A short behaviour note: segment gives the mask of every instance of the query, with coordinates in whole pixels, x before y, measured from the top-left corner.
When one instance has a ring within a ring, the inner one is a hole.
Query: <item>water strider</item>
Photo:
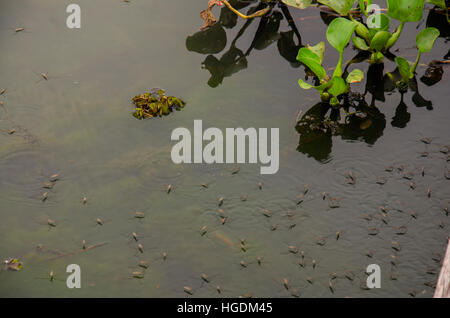
[[[377,228],[375,227],[369,227],[368,230],[368,234],[373,236],[378,234],[379,232]]]
[[[210,281],[210,279],[208,275],[204,273],[201,274],[201,279],[207,283],[211,282]]]
[[[283,281],[283,287],[287,290],[289,290],[289,282],[287,278],[283,278],[282,283]]]
[[[141,260],[138,262],[138,266],[145,269],[148,269],[149,265],[149,263],[147,261]]]
[[[54,182],[52,182],[48,181],[50,182],[46,182],[43,184],[43,188],[48,189],[52,189],[54,185]]]
[[[135,218],[141,219],[145,217],[145,213],[143,212],[135,212]]]
[[[139,271],[134,271],[133,273],[132,271],[132,276],[133,278],[142,279],[144,278],[144,273]]]

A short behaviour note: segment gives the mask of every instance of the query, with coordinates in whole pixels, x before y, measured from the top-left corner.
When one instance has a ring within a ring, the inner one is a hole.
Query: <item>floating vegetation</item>
[[[22,269],[23,265],[18,259],[13,258],[9,258],[4,261],[4,268],[5,270],[18,271]]]
[[[178,98],[174,96],[167,96],[163,89],[156,88],[152,89],[150,93],[146,93],[135,96],[132,100],[136,108],[133,114],[137,119],[142,119],[156,117],[160,117],[164,115],[168,115],[174,110],[180,110],[185,106],[185,102]]]

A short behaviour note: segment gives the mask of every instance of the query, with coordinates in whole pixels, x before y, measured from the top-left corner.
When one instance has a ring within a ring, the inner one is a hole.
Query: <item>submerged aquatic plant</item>
[[[132,100],[136,108],[133,114],[133,116],[139,119],[150,118],[158,116],[159,117],[170,114],[174,109],[179,110],[185,106],[185,102],[178,98],[174,96],[166,96],[163,89],[155,88],[157,89],[152,89],[150,93],[146,93],[135,96]]]
[[[364,76],[362,70],[355,69],[348,74],[345,80],[342,77],[343,73],[342,68],[343,56],[343,52],[351,37],[357,25],[353,22],[344,18],[337,18],[331,22],[327,30],[326,37],[329,42],[339,53],[339,59],[337,65],[331,78],[326,74],[326,71],[322,65],[325,47],[324,41],[314,46],[310,46],[300,49],[298,54],[297,59],[308,67],[318,78],[320,85],[316,86],[311,85],[299,79],[299,85],[304,89],[314,88],[319,91],[322,101],[330,101],[330,105],[335,106],[339,105],[338,97],[342,94],[348,92],[350,83],[361,82]]]

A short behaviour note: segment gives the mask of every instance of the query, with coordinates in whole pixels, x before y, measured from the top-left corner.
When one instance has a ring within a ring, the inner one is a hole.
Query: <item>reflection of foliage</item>
[[[212,87],[216,87],[221,84],[224,78],[238,72],[243,69],[247,68],[247,60],[243,52],[239,49],[235,47],[231,47],[219,60],[212,55],[208,55],[203,64],[205,69],[206,69],[211,73],[211,77],[208,82],[208,85]]]
[[[283,3],[279,3],[281,10],[274,10],[275,2],[267,2],[233,0],[228,2],[235,8],[239,10],[245,8],[254,2],[256,4],[248,9],[247,15],[251,16],[256,13],[267,8],[267,13],[261,18],[256,32],[249,48],[245,51],[238,48],[236,45],[237,40],[243,35],[254,20],[254,19],[247,20],[231,42],[230,48],[220,57],[216,57],[212,55],[222,52],[225,48],[227,41],[227,36],[224,28],[230,29],[236,26],[238,16],[226,7],[222,8],[219,21],[203,30],[187,37],[186,44],[187,49],[201,54],[209,54],[203,62],[203,68],[208,70],[212,74],[207,84],[212,87],[216,87],[222,83],[223,79],[247,68],[247,58],[254,49],[259,50],[264,50],[276,42],[280,55],[286,59],[293,67],[297,67],[301,64],[296,60],[298,49],[302,46],[300,34],[287,7]],[[279,32],[281,21],[286,19],[290,29],[285,32]]]
[[[184,107],[185,103],[177,97],[171,96],[166,96],[164,90],[160,89],[153,89],[150,93],[146,93],[138,95],[133,98],[133,102],[136,108],[133,114],[133,116],[139,119],[149,118],[158,116],[167,115],[174,110],[179,110]]]
[[[366,104],[363,96],[356,94],[350,94],[341,110],[333,108],[327,103],[319,103],[311,107],[302,117],[298,122],[296,126],[296,130],[300,135],[300,140],[297,150],[310,156],[321,162],[327,161],[331,152],[333,136],[341,136],[342,139],[357,140],[361,140],[369,144],[374,144],[379,137],[382,136],[386,123],[385,117],[376,107],[372,107]],[[340,116],[343,110],[344,116]]]
[[[221,52],[225,48],[227,43],[227,39],[226,32],[220,24],[215,24],[215,25],[202,32],[198,32],[191,36],[186,39],[186,46],[189,51],[193,51],[202,54],[216,54]]]

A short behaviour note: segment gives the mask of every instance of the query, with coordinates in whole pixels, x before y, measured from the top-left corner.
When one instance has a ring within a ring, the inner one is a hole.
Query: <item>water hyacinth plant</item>
[[[316,86],[310,85],[299,78],[299,85],[304,89],[314,88],[320,93],[322,101],[329,101],[330,105],[335,106],[339,105],[339,101],[338,97],[344,93],[348,92],[350,83],[361,82],[364,76],[362,70],[355,69],[349,73],[345,80],[342,77],[343,73],[342,69],[343,57],[343,52],[349,41],[357,25],[353,22],[344,18],[335,18],[330,24],[327,30],[326,35],[328,41],[339,53],[339,59],[333,74],[331,78],[327,75],[326,71],[322,65],[325,47],[324,41],[314,46],[310,46],[300,49],[298,54],[297,59],[304,64],[315,74],[319,81],[320,85]]]
[[[298,52],[297,60],[308,68],[316,77],[315,86],[301,79],[297,80],[302,89],[315,88],[320,94],[321,100],[335,107],[340,105],[340,101],[345,100],[340,96],[350,92],[350,84],[360,82],[364,79],[364,73],[359,69],[353,69],[350,73],[346,71],[349,65],[367,58],[368,55],[363,52],[370,52],[369,63],[374,64],[382,64],[386,55],[397,64],[397,71],[394,77],[391,72],[386,74],[402,91],[406,88],[414,76],[421,54],[430,51],[440,32],[435,28],[428,28],[420,32],[417,36],[418,55],[414,63],[410,63],[402,57],[396,57],[388,51],[397,43],[407,22],[417,22],[422,19],[425,2],[431,3],[445,11],[448,21],[448,9],[446,5],[446,0],[386,0],[387,6],[387,13],[382,13],[380,7],[371,0],[281,0],[282,4],[298,9],[305,9],[311,6],[325,6],[335,12],[338,16],[331,21],[326,32],[327,41],[339,52],[339,59],[332,75],[330,77],[322,65],[324,60],[325,42],[320,42],[314,46],[301,47]],[[343,71],[343,52],[351,39],[354,47],[361,51],[358,57],[348,62]],[[270,13],[275,6],[271,0],[261,0],[261,4],[270,5],[265,7],[266,11],[258,11],[260,16]],[[210,4],[224,4],[234,13],[241,15],[228,5],[227,1],[210,0]],[[399,24],[396,29],[392,31],[392,20],[398,20]],[[356,3],[358,7],[353,7]]]
[[[399,72],[402,78],[402,80],[396,85],[403,90],[408,84],[410,79],[414,77],[416,68],[419,62],[422,53],[429,52],[432,48],[436,39],[438,38],[440,34],[439,30],[433,27],[429,27],[419,32],[416,38],[416,42],[418,50],[418,54],[416,60],[410,67],[410,63],[402,57],[396,57],[395,61],[398,67]]]
[[[415,22],[420,20],[423,14],[424,0],[387,0],[387,15],[383,13],[378,13],[369,15],[368,9],[371,8],[372,0],[360,0],[359,4],[361,10],[367,17],[366,25],[354,19],[350,13],[349,18],[359,25],[356,30],[356,35],[352,40],[355,47],[361,50],[372,52],[371,63],[382,63],[384,55],[398,40],[406,22]],[[400,21],[398,28],[392,33],[389,32],[390,23],[391,21],[389,17]]]

